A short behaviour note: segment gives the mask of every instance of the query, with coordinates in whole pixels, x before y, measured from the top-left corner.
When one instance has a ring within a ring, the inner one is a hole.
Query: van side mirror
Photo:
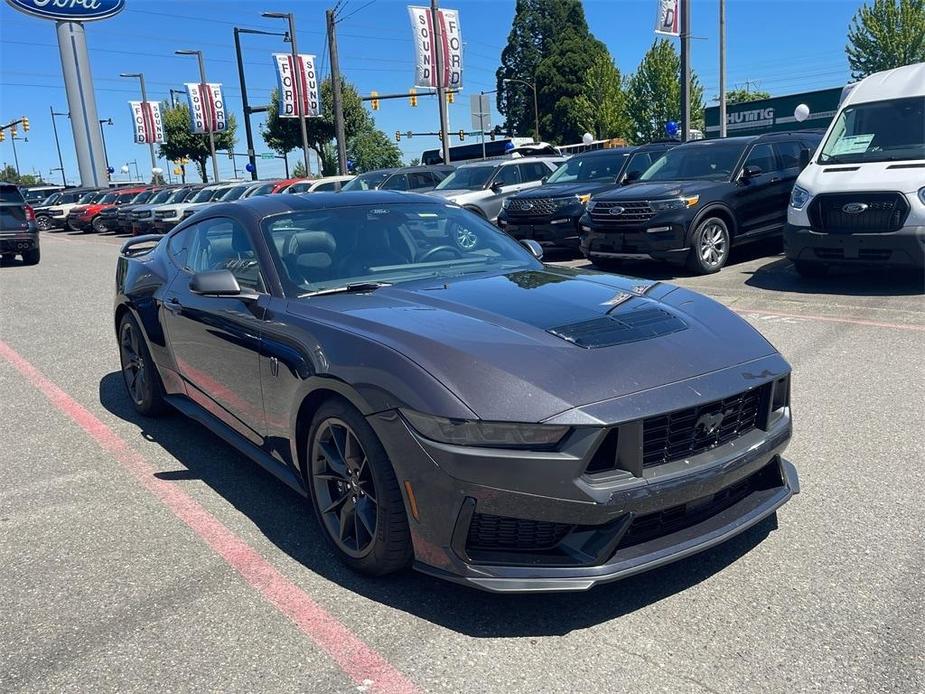
[[[801,170],[805,168],[809,165],[811,153],[809,149],[805,148],[801,148],[799,158],[799,165]]]

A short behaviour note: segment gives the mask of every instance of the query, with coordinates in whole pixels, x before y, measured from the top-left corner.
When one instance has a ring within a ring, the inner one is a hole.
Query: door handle
[[[163,303],[164,308],[172,312],[177,312],[181,310],[182,306],[179,301],[176,297],[172,297]]]
[[[773,177],[770,179],[770,183],[777,183],[781,181],[783,179],[780,177]]]

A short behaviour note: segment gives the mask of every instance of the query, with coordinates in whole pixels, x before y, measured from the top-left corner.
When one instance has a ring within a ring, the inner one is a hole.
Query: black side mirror
[[[546,183],[549,177],[549,175],[548,175],[541,177],[541,183],[544,184]]]
[[[624,185],[632,183],[639,180],[643,172],[639,170],[634,170],[626,173],[626,174],[623,180]]]
[[[222,269],[220,270],[204,271],[194,274],[189,285],[190,291],[196,294],[212,296],[242,296],[242,291],[234,274],[230,270]]]
[[[543,256],[543,248],[538,242],[532,239],[522,239],[521,243],[536,259],[541,260]]]
[[[801,148],[799,158],[799,165],[801,170],[805,168],[809,165],[811,153],[809,149],[805,148]]]
[[[746,165],[743,169],[742,175],[744,179],[748,179],[753,178],[762,174],[763,173],[762,169],[758,166],[754,165]]]
[[[491,185],[490,189],[496,194],[500,193],[503,189],[503,185],[498,182],[496,182]]]

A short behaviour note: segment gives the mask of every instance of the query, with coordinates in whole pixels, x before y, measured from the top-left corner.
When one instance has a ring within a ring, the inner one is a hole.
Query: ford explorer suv
[[[21,255],[24,265],[37,265],[40,259],[40,248],[38,231],[33,210],[26,202],[18,187],[10,183],[0,183],[0,260],[10,260],[16,255]]]
[[[505,199],[526,190],[539,187],[545,179],[553,173],[565,159],[561,157],[531,157],[511,159],[482,161],[462,164],[428,194],[444,198],[492,222],[496,222]]]
[[[786,254],[802,276],[824,275],[832,265],[925,268],[925,62],[870,75],[855,85],[850,85],[813,161],[801,173],[792,192],[784,237]]]
[[[597,266],[610,267],[617,261],[654,259],[680,265],[685,264],[695,275],[718,272],[726,263],[732,246],[782,235],[792,185],[820,139],[819,132],[795,131],[756,136],[694,141],[679,145],[668,151],[640,176],[639,183],[596,195],[588,204],[587,213],[580,222],[580,247],[582,254]]]
[[[579,221],[591,196],[636,181],[649,166],[677,142],[647,144],[639,147],[628,147],[594,150],[571,157],[550,176],[542,186],[521,192],[504,199],[497,224],[512,237],[519,240],[534,239],[545,249],[577,251],[579,246]]]

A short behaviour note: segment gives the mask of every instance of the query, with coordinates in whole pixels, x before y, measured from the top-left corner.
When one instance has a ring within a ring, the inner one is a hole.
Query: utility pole
[[[335,133],[338,162],[338,170],[340,175],[347,175],[345,130],[341,86],[341,82],[335,24],[336,24],[334,10],[329,9],[326,12],[328,42],[329,46],[333,100],[333,106],[335,121]]]
[[[142,99],[142,110],[145,111],[147,107],[147,100],[145,82],[143,73],[121,73],[119,77],[128,78],[138,78],[140,82],[140,86]],[[152,180],[155,175],[154,173],[154,169],[158,168],[155,153],[153,142],[148,143],[151,163],[151,168]]]
[[[51,105],[50,110],[56,146],[62,178],[63,184],[66,188],[67,184],[66,178],[57,130],[55,117],[59,115],[66,115],[69,117],[68,113],[55,113]]]
[[[175,96],[177,94],[187,94],[186,90],[177,90],[172,88],[169,90],[171,99],[171,105],[175,108],[177,107],[178,103]]]
[[[105,134],[103,129],[103,125],[112,125],[112,119],[110,118],[108,119],[99,119],[99,124],[101,137],[103,148],[104,159],[106,164],[107,170],[107,178],[108,176],[108,169],[110,168],[110,164],[108,159],[108,155],[106,143]]]
[[[720,93],[719,108],[719,117],[720,137],[725,138],[727,134],[726,111],[726,88],[725,84],[726,72],[726,39],[725,0],[719,0],[719,89]]]
[[[450,164],[448,110],[443,82],[442,30],[440,26],[437,0],[431,0],[431,12],[434,35],[433,40],[437,90],[439,107],[442,155],[444,164]]]
[[[197,56],[200,75],[200,90],[208,90],[205,70],[203,52],[199,50],[180,50],[174,52],[179,55],[193,55]],[[211,119],[205,119],[209,122],[208,129],[208,133],[213,170],[214,182],[218,183],[220,178],[216,153],[214,132],[212,129]]]
[[[681,28],[680,38],[681,52],[680,58],[681,68],[681,142],[687,142],[689,138],[690,124],[690,29],[691,0],[679,0]]]
[[[11,132],[11,143],[14,156],[14,161],[17,177],[21,176],[18,162],[18,155],[16,149],[15,143],[17,138],[16,134]]]

